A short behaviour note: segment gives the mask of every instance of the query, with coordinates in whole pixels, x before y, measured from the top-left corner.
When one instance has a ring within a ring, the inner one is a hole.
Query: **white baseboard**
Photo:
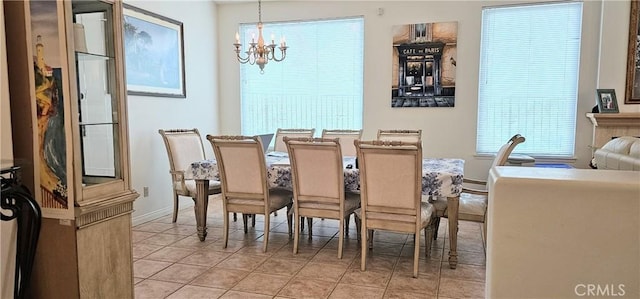
[[[168,207],[157,210],[147,213],[143,215],[139,215],[132,218],[132,226],[134,226],[147,222],[154,220],[161,217],[169,215],[173,213],[173,206],[168,206]],[[180,208],[181,210],[186,208],[193,207],[193,202],[185,201],[180,202]]]

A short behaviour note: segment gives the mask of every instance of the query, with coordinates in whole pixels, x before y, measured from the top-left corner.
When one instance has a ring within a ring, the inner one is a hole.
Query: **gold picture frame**
[[[627,65],[626,85],[625,92],[625,104],[640,104],[640,33],[639,10],[639,2],[636,0],[631,0],[631,7],[630,16],[629,35]]]

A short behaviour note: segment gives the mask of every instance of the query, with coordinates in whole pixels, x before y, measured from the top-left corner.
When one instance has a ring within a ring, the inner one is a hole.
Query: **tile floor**
[[[222,248],[222,231],[221,202],[219,196],[211,196],[208,209],[208,236],[203,243],[197,238],[193,208],[180,210],[177,223],[172,223],[170,215],[133,227],[134,284],[136,298],[393,298],[484,298],[485,260],[480,224],[461,221],[458,235],[459,265],[454,271],[447,264],[448,246],[446,218],[442,221],[438,238],[432,246],[430,259],[426,259],[421,247],[419,278],[412,278],[413,238],[409,235],[378,231],[374,236],[374,249],[368,253],[367,271],[360,271],[360,249],[357,243],[355,225],[352,220],[342,259],[337,259],[338,221],[314,219],[313,238],[309,241],[306,229],[301,237],[298,254],[292,254],[293,241],[288,238],[285,210],[281,210],[277,216],[271,216],[271,230],[267,252],[263,254],[263,216],[258,216],[255,228],[250,228],[247,234],[243,233],[241,217],[237,222],[231,222],[228,248]],[[424,236],[420,242],[424,246]]]

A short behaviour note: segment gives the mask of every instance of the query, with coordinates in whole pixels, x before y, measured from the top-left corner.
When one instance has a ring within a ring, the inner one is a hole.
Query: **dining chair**
[[[292,205],[292,192],[281,189],[269,189],[267,180],[266,162],[263,147],[259,136],[218,136],[206,135],[212,145],[221,177],[224,227],[223,227],[224,249],[228,243],[229,219],[229,212],[243,213],[243,220],[246,234],[247,232],[247,215],[252,214],[259,214],[264,215],[264,237],[263,252],[266,252],[269,238],[270,222],[270,213],[287,206],[287,218],[290,237],[292,235],[291,226],[292,216],[288,213]]]
[[[287,152],[287,148],[283,140],[284,137],[287,136],[291,138],[302,137],[313,137],[314,133],[315,133],[315,129],[285,129],[279,128],[276,133],[274,144],[274,151]]]
[[[360,205],[360,195],[353,193],[345,193],[344,184],[344,173],[340,142],[338,138],[290,138],[285,136],[284,141],[287,146],[292,170],[293,200],[293,209],[296,219],[294,233],[294,244],[293,253],[297,255],[301,220],[305,217],[311,219],[316,216],[325,219],[335,219],[340,222],[338,252],[338,259],[342,258],[345,230],[348,230],[347,223],[351,215]],[[312,226],[309,222],[309,238],[312,234]],[[359,228],[358,221],[355,225]]]
[[[378,129],[377,140],[392,141],[416,142],[421,142],[422,129],[414,130],[388,130]]]
[[[173,129],[165,130],[161,129],[157,132],[162,136],[167,152],[169,160],[170,172],[172,179],[172,186],[174,198],[174,205],[172,222],[176,223],[179,207],[179,196],[186,196],[191,197],[194,201],[197,193],[195,180],[184,180],[184,172],[192,162],[206,159],[202,140],[198,130],[194,129]],[[221,192],[221,186],[219,181],[212,179],[209,183],[208,195],[217,194]]]
[[[360,218],[361,234],[361,271],[366,270],[367,244],[367,232],[371,230],[385,230],[403,233],[412,233],[414,237],[414,267],[413,276],[418,278],[420,239],[420,232],[424,231],[426,247],[425,254],[428,258],[430,254],[431,241],[435,222],[433,205],[422,200],[422,150],[420,142],[384,141],[355,141],[359,161],[359,172],[361,191],[361,207],[355,213]]]
[[[354,144],[354,140],[360,140],[362,136],[363,130],[331,130],[323,129],[322,134],[322,138],[338,138],[340,144],[342,155],[347,156],[356,156],[356,150]]]
[[[484,189],[471,188],[464,186],[460,195],[459,202],[458,220],[462,220],[483,223],[482,234],[486,245],[487,231],[487,225],[488,191],[486,187],[486,181],[473,179],[463,178],[463,183],[482,186],[485,186]],[[517,145],[524,142],[525,138],[518,133],[509,139],[498,151],[491,165],[491,168],[505,165],[509,156]],[[429,201],[435,206],[437,221],[436,219],[434,239],[436,239],[439,226],[439,222],[442,217],[447,217],[447,199],[443,197],[434,197]]]

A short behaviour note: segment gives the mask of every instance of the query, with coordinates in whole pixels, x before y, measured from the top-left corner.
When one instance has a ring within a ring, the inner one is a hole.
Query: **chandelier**
[[[287,46],[286,45],[286,41],[284,37],[281,38],[279,47],[278,48],[281,53],[280,58],[276,58],[275,51],[276,45],[274,41],[274,34],[271,35],[271,44],[265,44],[262,31],[263,27],[261,19],[261,1],[259,0],[258,3],[259,21],[257,26],[258,30],[258,38],[256,43],[255,38],[255,34],[252,34],[251,42],[249,44],[248,50],[244,51],[245,57],[242,57],[241,52],[242,45],[240,42],[239,34],[237,31],[235,37],[236,40],[234,44],[237,56],[237,60],[241,63],[244,64],[248,63],[252,65],[256,64],[259,66],[261,74],[263,74],[265,65],[271,60],[279,62],[285,59]]]

